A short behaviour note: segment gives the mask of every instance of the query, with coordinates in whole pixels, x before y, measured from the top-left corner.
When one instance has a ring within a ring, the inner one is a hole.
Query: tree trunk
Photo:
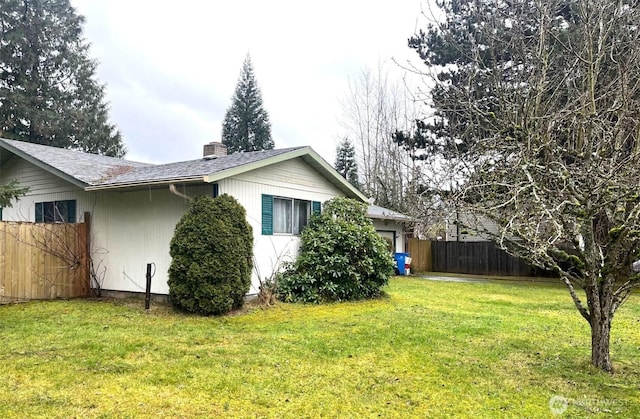
[[[611,305],[613,297],[610,288],[607,284],[600,284],[600,286],[585,288],[589,309],[589,321],[591,328],[591,344],[592,352],[591,361],[594,366],[609,373],[613,373],[613,368],[610,358],[610,333],[613,316]]]
[[[611,320],[610,316],[604,316],[608,318],[602,318],[600,322],[591,325],[592,349],[592,354],[591,359],[594,366],[609,373],[613,373],[613,367],[610,360],[610,340]]]

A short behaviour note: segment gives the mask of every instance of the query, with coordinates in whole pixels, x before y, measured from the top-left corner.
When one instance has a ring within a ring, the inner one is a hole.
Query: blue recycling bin
[[[394,259],[396,263],[396,269],[399,275],[406,275],[406,271],[405,268],[406,264],[406,260],[409,256],[409,253],[399,252],[398,252],[394,254]]]

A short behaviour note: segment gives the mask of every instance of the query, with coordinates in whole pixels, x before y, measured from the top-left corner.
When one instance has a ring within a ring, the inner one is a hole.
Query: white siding
[[[405,252],[405,240],[404,229],[402,224],[391,220],[382,220],[376,219],[372,221],[376,230],[384,237],[390,238],[395,237],[395,252]]]
[[[92,233],[94,252],[94,263],[101,263],[100,268],[106,268],[103,285],[104,289],[123,291],[144,292],[146,284],[146,263],[153,263],[155,272],[152,281],[152,293],[168,294],[168,271],[171,261],[169,253],[169,245],[176,225],[188,207],[189,201],[170,192],[168,187],[136,191],[122,192],[103,192],[99,194],[93,213]],[[178,187],[179,192],[192,196],[205,194],[211,196],[211,184],[198,187]]]
[[[154,263],[156,272],[152,280],[152,293],[168,294],[167,273],[170,263],[169,246],[175,227],[188,205],[188,201],[170,193],[168,187],[126,192],[87,192],[21,159],[15,159],[4,164],[0,173],[0,179],[4,184],[11,179],[19,179],[21,186],[30,186],[30,192],[13,204],[13,208],[3,208],[3,219],[7,221],[35,221],[35,202],[76,199],[78,221],[83,221],[83,212],[92,213],[91,239],[94,265],[102,278],[102,288],[110,290],[144,292],[146,284],[146,263]],[[212,185],[178,187],[178,191],[191,196],[203,194],[212,195]]]
[[[13,179],[18,179],[20,187],[29,187],[29,192],[26,196],[22,197],[9,208],[4,208],[2,215],[4,221],[35,221],[35,203],[62,200],[77,199],[77,218],[81,219],[83,212],[88,211],[91,205],[91,196],[87,195],[82,189],[53,175],[46,171],[20,158],[14,157],[3,164],[0,171],[0,181],[3,185]]]
[[[302,159],[298,158],[219,181],[219,192],[232,195],[244,206],[247,212],[247,218],[253,229],[254,237],[254,253],[256,264],[256,269],[262,278],[271,276],[279,257],[290,262],[297,256],[300,244],[300,236],[286,235],[262,235],[262,194],[312,201],[324,202],[336,196],[343,196],[342,192],[309,166]],[[259,285],[258,277],[254,271],[250,293],[257,293]]]
[[[19,179],[20,186],[31,188],[29,193],[34,195],[77,191],[79,188],[72,184],[67,182],[32,164],[20,158],[14,156],[2,165],[0,175],[5,182],[12,179]]]

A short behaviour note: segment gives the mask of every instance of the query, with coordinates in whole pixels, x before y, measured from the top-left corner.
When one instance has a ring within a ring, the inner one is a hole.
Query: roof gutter
[[[154,186],[163,186],[170,185],[176,183],[199,183],[206,182],[202,176],[197,177],[182,178],[170,179],[166,179],[154,181],[138,182],[133,182],[112,184],[100,185],[101,184],[85,187],[84,190],[86,191],[90,191],[109,190],[131,188],[135,187]]]

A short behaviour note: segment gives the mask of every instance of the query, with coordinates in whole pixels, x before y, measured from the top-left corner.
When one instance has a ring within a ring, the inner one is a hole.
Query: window
[[[300,234],[308,222],[312,212],[315,213],[320,213],[320,202],[302,200],[280,197],[274,197],[270,195],[262,195],[262,235],[283,234],[291,234],[296,235]]]
[[[276,234],[291,234],[298,235],[306,225],[310,216],[311,210],[311,202],[307,201],[285,198],[274,198],[273,217],[273,232]]]
[[[63,201],[56,201],[35,203],[35,222],[61,222],[76,223],[76,200],[65,200]]]

